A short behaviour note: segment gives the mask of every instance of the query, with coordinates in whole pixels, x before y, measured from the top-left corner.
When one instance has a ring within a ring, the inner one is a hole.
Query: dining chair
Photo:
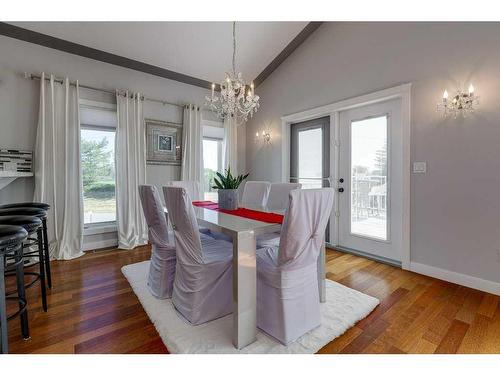
[[[258,207],[266,207],[271,185],[269,182],[263,181],[247,181],[244,187],[241,202],[243,206],[260,208]]]
[[[202,193],[201,195],[200,189],[200,185],[198,181],[195,181],[188,180],[184,181],[170,181],[167,185],[167,186],[171,186],[180,187],[184,188],[192,201],[198,201],[203,200]]]
[[[318,257],[324,241],[324,233],[333,207],[334,193],[332,187],[323,189],[293,190],[289,193],[289,205],[284,218],[279,246],[273,246],[257,249],[257,323],[258,327],[284,344],[287,345],[321,324],[317,266]]]
[[[290,191],[297,189],[301,189],[302,184],[298,183],[272,183],[271,186],[266,208],[267,210],[272,211],[284,213],[288,206],[289,200],[289,195]],[[257,237],[257,247],[278,246],[280,237],[280,232],[276,232],[274,233],[268,233]]]
[[[221,317],[230,314],[233,307],[232,294],[232,263],[233,245],[229,242],[216,239],[210,236],[199,232],[197,221],[191,199],[185,188],[178,187],[164,187],[163,191],[174,233],[176,248],[177,259],[172,301],[178,312],[193,325],[201,324]]]
[[[272,211],[285,211],[288,206],[289,200],[289,195],[290,191],[297,189],[301,189],[302,185],[299,183],[271,183],[270,190],[266,208]]]
[[[169,231],[167,220],[164,214],[160,195],[156,186],[146,185],[139,185],[139,193],[145,218],[148,226],[148,235],[152,248],[147,286],[152,295],[159,299],[171,298],[172,294],[175,272],[176,257],[175,246],[172,232]]]

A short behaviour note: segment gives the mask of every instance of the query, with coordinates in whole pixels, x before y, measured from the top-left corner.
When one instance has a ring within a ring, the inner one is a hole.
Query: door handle
[[[342,193],[343,191],[344,193],[344,188],[340,187],[342,188],[338,188],[338,192]]]

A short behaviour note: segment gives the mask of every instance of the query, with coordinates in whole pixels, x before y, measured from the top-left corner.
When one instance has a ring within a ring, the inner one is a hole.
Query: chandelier
[[[472,84],[471,84],[468,89],[467,93],[459,88],[450,100],[447,89],[443,94],[442,102],[437,104],[437,109],[442,112],[445,117],[452,116],[456,118],[461,114],[464,118],[470,113],[474,112],[474,110],[477,106],[480,98],[476,95],[474,95],[474,88]]]
[[[252,117],[257,111],[259,107],[259,96],[255,95],[253,81],[248,89],[246,85],[241,72],[236,72],[235,62],[236,60],[236,22],[233,22],[233,44],[232,71],[226,74],[225,80],[220,85],[220,94],[215,95],[215,84],[212,83],[211,97],[207,96],[205,105],[211,109],[220,119],[232,118],[236,119],[237,123],[243,123],[248,120],[248,116]]]

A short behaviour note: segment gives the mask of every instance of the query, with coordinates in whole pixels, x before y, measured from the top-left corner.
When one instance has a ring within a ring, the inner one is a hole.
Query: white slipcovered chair
[[[266,208],[267,210],[275,212],[284,212],[288,206],[289,200],[289,195],[290,191],[297,189],[301,189],[302,184],[298,183],[272,183],[271,186]],[[274,246],[279,246],[280,232],[270,233],[263,235],[257,237],[257,247]]]
[[[294,190],[289,193],[289,206],[285,214],[279,247],[273,246],[257,249],[257,319],[258,327],[284,344],[287,345],[321,324],[319,293],[318,286],[317,259],[324,241],[325,230],[333,207],[334,191],[330,188],[323,189]]]
[[[264,181],[247,181],[244,188],[241,201],[242,205],[250,208],[254,207],[257,208],[266,206],[270,190],[271,183]]]
[[[164,187],[163,191],[174,233],[177,253],[176,273],[173,290],[172,301],[178,312],[193,325],[198,325],[232,313],[232,257],[233,245],[227,241],[219,240],[199,232],[197,221],[190,197],[184,188],[176,187]]]
[[[199,201],[203,199],[202,195],[200,191],[200,185],[198,181],[193,181],[187,180],[185,181],[170,181],[167,185],[167,186],[171,186],[180,187],[184,188],[192,201]]]
[[[155,186],[145,185],[139,185],[139,192],[144,214],[148,227],[149,240],[152,246],[151,258],[147,286],[153,296],[160,299],[171,298],[173,287],[175,271],[176,257],[175,246],[173,240],[173,233],[169,233],[167,220],[164,214],[160,194]]]
[[[271,183],[270,190],[266,208],[272,211],[285,211],[288,205],[289,201],[289,195],[290,191],[297,189],[301,189],[302,184],[298,183]]]

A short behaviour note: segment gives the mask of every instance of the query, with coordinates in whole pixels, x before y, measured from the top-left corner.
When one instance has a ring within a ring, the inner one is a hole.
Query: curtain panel
[[[199,108],[193,105],[188,105],[184,107],[183,120],[183,142],[182,157],[181,180],[188,181],[197,181],[200,187],[204,186],[203,152],[202,141],[203,138],[201,124],[201,112]]]
[[[224,129],[223,152],[223,165],[224,169],[230,168],[232,175],[238,175],[237,162],[237,122],[232,118],[226,118],[224,121]]]
[[[116,96],[117,102],[117,129],[115,141],[116,188],[117,210],[118,245],[122,249],[133,249],[134,247],[147,244],[148,237],[147,228],[140,201],[138,186],[146,184],[146,144],[142,101],[139,93],[117,92]]]
[[[83,255],[82,247],[83,235],[83,210],[80,157],[79,100],[79,90],[78,81],[73,86],[66,77],[62,84],[55,81],[53,74],[48,81],[42,72],[40,83],[40,96],[39,115],[35,148],[35,178],[34,201],[49,203],[51,208],[48,212],[47,222],[51,258],[69,260]]]

